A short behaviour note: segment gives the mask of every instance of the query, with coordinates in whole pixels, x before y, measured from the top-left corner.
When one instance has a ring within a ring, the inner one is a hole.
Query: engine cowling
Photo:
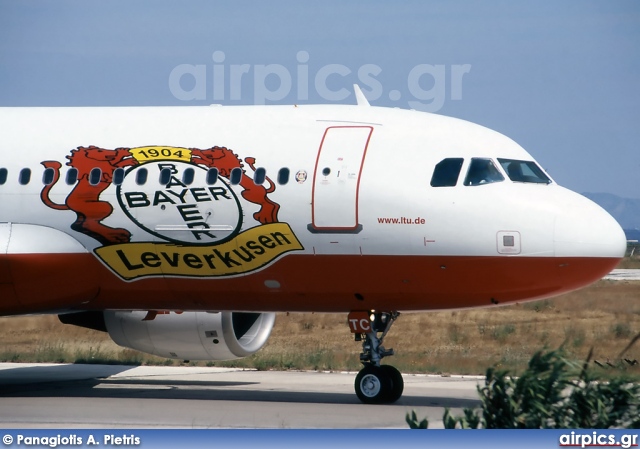
[[[275,321],[275,313],[217,312],[191,312],[159,314],[152,320],[142,320],[147,316],[147,312],[139,311],[104,311],[105,326],[110,336],[118,345],[166,358],[186,360],[230,360],[250,356],[263,347],[269,337]]]

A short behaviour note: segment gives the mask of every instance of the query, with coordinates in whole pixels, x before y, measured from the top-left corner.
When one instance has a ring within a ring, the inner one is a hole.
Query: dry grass
[[[622,261],[621,262],[618,267],[618,268],[623,269],[640,269],[640,259],[639,257],[636,257],[632,258],[627,258]]]
[[[564,343],[569,355],[578,359],[585,358],[593,346],[595,360],[619,366],[631,373],[640,374],[640,366],[630,367],[618,358],[618,354],[640,330],[640,282],[600,281],[591,287],[550,300],[488,309],[427,313],[402,314],[385,341],[385,346],[395,348],[398,355],[386,360],[405,372],[482,374],[489,365],[498,365],[518,372],[523,369],[533,353],[542,348],[555,348]],[[358,370],[360,344],[354,342],[346,323],[346,316],[329,314],[280,314],[268,344],[254,356],[244,360],[229,362],[215,362],[215,365],[256,367],[262,369]],[[105,334],[59,323],[56,316],[0,317],[0,335],[5,348],[0,354],[1,361],[75,362],[167,364],[178,363],[117,347]],[[640,342],[625,354],[626,359],[640,359]]]
[[[623,269],[640,269],[640,244],[636,243],[628,243],[626,257],[622,260],[618,266],[618,268]]]

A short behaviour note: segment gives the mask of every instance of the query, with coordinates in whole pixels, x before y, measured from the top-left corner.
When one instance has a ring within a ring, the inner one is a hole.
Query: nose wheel
[[[393,349],[386,350],[382,344],[385,337],[392,325],[399,315],[398,312],[385,313],[381,312],[352,312],[349,316],[349,323],[352,331],[355,335],[356,341],[363,341],[363,350],[359,357],[364,366],[357,375],[354,384],[356,394],[363,403],[372,404],[393,403],[401,397],[404,387],[404,383],[401,373],[393,366],[380,364],[381,358],[395,354]]]
[[[402,395],[404,386],[402,375],[395,367],[388,365],[377,366],[368,364],[357,374],[354,387],[356,394],[363,403],[370,404],[375,404],[392,403],[398,400]]]

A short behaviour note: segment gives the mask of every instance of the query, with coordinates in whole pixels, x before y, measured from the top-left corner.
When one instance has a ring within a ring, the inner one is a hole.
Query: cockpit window
[[[530,183],[547,184],[552,183],[550,179],[540,168],[534,161],[526,161],[506,159],[498,159],[499,162],[512,181],[517,182]]]
[[[433,187],[445,187],[456,186],[460,172],[463,162],[463,158],[447,158],[438,163],[435,168],[433,174],[430,184]]]
[[[473,186],[505,181],[503,176],[496,167],[492,160],[487,158],[472,158],[464,183],[465,186]]]

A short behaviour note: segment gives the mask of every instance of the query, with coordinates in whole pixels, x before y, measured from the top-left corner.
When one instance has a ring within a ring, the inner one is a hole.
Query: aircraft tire
[[[382,365],[380,368],[386,376],[390,379],[391,383],[391,388],[384,402],[387,403],[393,403],[397,401],[402,395],[404,388],[404,381],[402,376],[399,370],[394,367],[390,365]]]
[[[391,378],[387,372],[380,367],[373,365],[367,365],[357,374],[354,385],[356,394],[361,401],[366,404],[378,404],[388,402],[388,399],[393,391],[393,386]]]

